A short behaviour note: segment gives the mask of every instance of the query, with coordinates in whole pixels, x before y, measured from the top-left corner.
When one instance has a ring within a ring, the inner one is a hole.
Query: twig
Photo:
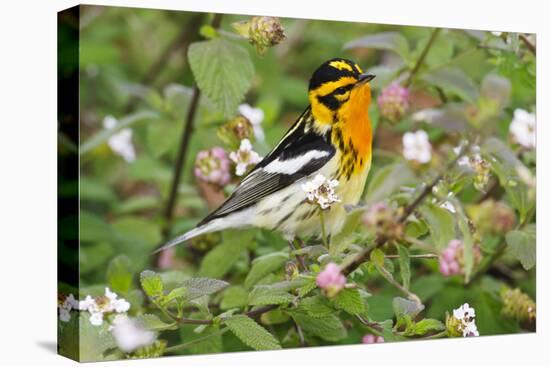
[[[193,87],[192,97],[189,109],[186,117],[185,124],[182,134],[176,160],[174,167],[174,174],[172,180],[171,187],[164,215],[165,221],[164,233],[166,237],[169,235],[173,214],[175,204],[182,173],[184,169],[185,158],[189,142],[193,129],[194,118],[198,107],[200,96],[200,90],[196,84]],[[222,18],[222,14],[216,14],[211,23],[212,28],[219,28]]]
[[[533,54],[534,55],[536,56],[536,48],[534,44],[530,42],[528,38],[523,34],[520,34],[519,37],[520,39]]]
[[[411,84],[413,79],[417,73],[424,62],[427,55],[433,45],[434,42],[437,36],[440,33],[441,29],[439,28],[435,28],[437,29],[434,29],[426,45],[422,51],[408,78],[405,83],[406,88],[407,87]]]
[[[412,301],[416,302],[418,304],[422,304],[422,303],[419,297],[415,294],[409,290],[407,289],[394,279],[391,273],[390,273],[383,267],[376,266],[377,269],[382,276],[391,284],[404,294]]]
[[[438,258],[438,256],[439,255],[430,253],[428,254],[417,254],[409,255],[409,258],[425,259],[429,259]],[[399,255],[386,255],[383,257],[390,259],[394,259],[399,258]]]
[[[424,187],[424,188],[420,195],[409,205],[405,208],[402,215],[398,218],[397,223],[404,223],[408,217],[425,198],[431,193],[433,188],[456,163],[464,154],[469,148],[470,144],[469,143],[464,146],[456,157],[446,167],[431,183]],[[385,244],[387,240],[384,236],[380,236],[376,240],[373,246],[367,248],[361,252],[349,263],[341,270],[344,275],[348,275],[355,270],[370,257],[371,252],[375,249]]]
[[[410,236],[406,236],[402,239],[405,241],[422,249],[426,251],[436,252],[437,254],[438,250],[435,247],[423,241],[422,241]],[[410,255],[411,258],[414,255]],[[433,255],[437,257],[439,255]]]
[[[303,257],[303,256],[296,253],[296,246],[293,244],[296,239],[294,240],[289,240],[289,245],[291,252],[292,253],[293,253],[296,258],[298,262],[299,268],[300,266],[300,271],[303,272],[307,271],[307,266]]]
[[[184,318],[178,317],[167,310],[162,310],[162,307],[160,311],[164,311],[165,314],[179,324],[185,324],[206,325],[210,325],[214,324],[214,320],[210,319],[194,319]],[[277,308],[277,305],[269,305],[260,307],[250,311],[243,313],[247,316],[253,318],[262,314],[268,312]],[[221,320],[222,322],[227,318],[222,318]]]

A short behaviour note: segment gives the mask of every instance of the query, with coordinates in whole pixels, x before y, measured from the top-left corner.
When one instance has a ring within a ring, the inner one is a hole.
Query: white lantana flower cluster
[[[536,117],[534,113],[530,113],[522,109],[516,109],[514,112],[514,116],[509,128],[510,133],[515,141],[524,147],[528,149],[534,149],[536,145]]]
[[[431,150],[432,148],[428,138],[428,134],[423,130],[419,130],[415,132],[408,132],[404,134],[402,139],[403,145],[403,154],[405,159],[418,162],[423,164],[428,162],[432,159]]]
[[[59,309],[60,320],[64,322],[69,322],[71,317],[69,312],[72,310],[86,311],[90,313],[90,317],[89,320],[92,325],[99,326],[103,324],[104,314],[113,313],[124,314],[130,309],[130,303],[122,298],[118,298],[117,294],[113,292],[107,287],[105,290],[105,295],[95,298],[89,295],[86,296],[84,300],[77,301],[71,293],[58,307]]]
[[[150,345],[156,341],[156,334],[153,332],[145,329],[141,323],[134,319],[132,319],[125,315],[121,314],[116,316],[110,328],[110,330],[119,348],[123,351],[127,353],[133,352],[136,349]]]
[[[64,322],[69,322],[71,318],[71,316],[70,311],[74,309],[78,311],[79,303],[76,299],[75,299],[73,294],[69,294],[65,299],[58,304],[59,315],[59,319]]]
[[[339,183],[337,180],[331,180],[327,178],[321,174],[317,174],[313,179],[302,184],[302,189],[306,194],[307,200],[311,203],[319,205],[321,209],[325,209],[329,208],[332,204],[336,202],[340,202],[335,190]]]
[[[124,128],[110,136],[108,140],[108,144],[112,151],[119,155],[128,162],[133,162],[136,158],[135,148],[132,143],[132,137],[133,131],[129,128]],[[106,116],[103,121],[103,125],[105,129],[110,130],[114,129],[118,123],[117,119],[112,116]]]
[[[260,162],[262,158],[259,154],[252,149],[251,142],[247,139],[243,139],[240,144],[239,150],[235,152],[231,152],[228,157],[236,164],[235,173],[238,177],[244,175],[247,170],[249,166],[254,165]]]
[[[462,333],[463,337],[480,336],[475,323],[475,310],[472,306],[471,308],[467,302],[457,309],[453,310],[453,317],[460,322],[458,328]]]
[[[261,125],[264,119],[265,114],[263,110],[259,108],[255,108],[247,104],[241,104],[238,108],[239,113],[244,117],[249,120],[252,125],[255,137],[259,141],[265,141],[265,134]]]

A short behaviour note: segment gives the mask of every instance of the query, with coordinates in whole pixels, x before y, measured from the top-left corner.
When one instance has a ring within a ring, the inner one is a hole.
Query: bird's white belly
[[[338,161],[334,158],[321,169],[310,176],[297,181],[285,188],[261,200],[256,206],[254,212],[253,225],[281,232],[288,238],[296,236],[319,236],[322,230],[318,206],[306,201],[306,195],[301,186],[305,182],[311,179],[319,173],[328,178],[334,178]],[[336,193],[341,201],[333,204],[329,209],[323,212],[326,234],[337,234],[342,228],[346,219],[345,205],[356,205],[362,194],[369,169],[368,165],[361,174],[355,175],[348,180],[340,180]]]

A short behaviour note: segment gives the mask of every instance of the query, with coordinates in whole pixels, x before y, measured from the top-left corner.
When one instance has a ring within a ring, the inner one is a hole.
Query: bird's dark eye
[[[347,90],[347,88],[345,87],[340,87],[336,89],[335,89],[334,93],[337,94],[344,94]]]

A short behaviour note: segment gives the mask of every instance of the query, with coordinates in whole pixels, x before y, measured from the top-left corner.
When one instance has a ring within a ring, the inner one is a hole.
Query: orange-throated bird
[[[320,196],[331,195],[333,200],[339,199],[323,211],[323,222],[327,234],[337,234],[345,222],[345,205],[356,205],[362,194],[371,163],[372,149],[372,130],[368,112],[371,101],[371,89],[369,83],[375,75],[364,73],[356,63],[341,57],[325,61],[313,74],[309,83],[309,105],[272,151],[250,171],[225,202],[200,222],[196,227],[172,240],[157,251],[176,245],[199,235],[225,229],[251,226],[279,231],[290,241],[296,236],[320,235],[322,230],[320,216],[315,214],[325,206],[311,205],[311,199],[304,190],[309,182],[318,182],[312,186]],[[321,186],[323,177],[327,180],[327,185]]]

